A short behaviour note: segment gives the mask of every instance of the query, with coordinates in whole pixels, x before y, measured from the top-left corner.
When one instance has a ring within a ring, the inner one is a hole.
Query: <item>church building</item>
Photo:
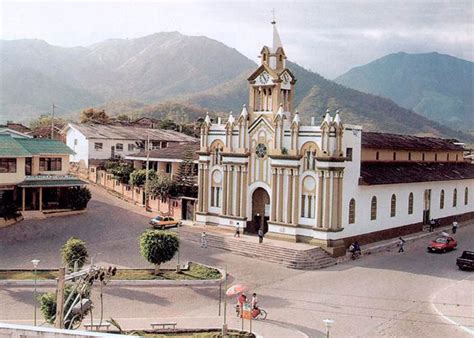
[[[248,233],[255,233],[261,228],[267,237],[298,242],[305,242],[320,246],[335,256],[343,254],[350,242],[356,239],[364,243],[420,231],[427,220],[434,217],[448,223],[455,215],[460,220],[474,216],[474,165],[463,160],[463,147],[451,140],[390,134],[364,132],[361,126],[343,124],[343,113],[327,111],[320,123],[302,124],[299,113],[293,109],[297,79],[286,66],[286,55],[275,25],[273,21],[273,47],[264,46],[260,53],[260,65],[249,77],[249,102],[236,117],[231,112],[226,122],[213,123],[208,114],[201,130],[198,179],[199,189],[196,223],[231,228],[239,227]]]

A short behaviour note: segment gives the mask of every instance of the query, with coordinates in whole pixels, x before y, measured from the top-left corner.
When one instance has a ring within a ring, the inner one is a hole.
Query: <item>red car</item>
[[[457,242],[453,237],[449,236],[442,236],[437,238],[429,244],[428,248],[427,248],[429,252],[446,252],[449,250],[454,250],[457,246]]]

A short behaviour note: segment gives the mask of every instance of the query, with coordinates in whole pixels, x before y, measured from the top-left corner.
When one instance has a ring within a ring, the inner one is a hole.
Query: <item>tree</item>
[[[51,124],[52,117],[49,115],[42,115],[30,123],[30,128],[34,137],[41,138],[51,138],[51,128],[52,122]],[[66,121],[62,118],[56,116],[53,121],[54,129],[54,138],[59,140],[60,136],[60,130],[66,125]]]
[[[142,186],[145,184],[146,176],[146,169],[141,169],[137,170],[134,170],[130,175],[129,185],[130,184],[136,186]],[[149,180],[151,180],[156,176],[156,172],[152,169],[149,169],[148,172]]]
[[[77,264],[77,268],[81,269],[88,257],[88,251],[85,242],[80,239],[71,236],[63,246],[61,250],[61,254],[64,262],[70,270],[74,270],[75,264]]]
[[[92,108],[89,108],[89,109],[82,111],[80,117],[80,123],[88,123],[105,124],[109,123],[110,119],[110,117],[106,114],[105,110],[102,110],[98,111]]]
[[[118,179],[123,183],[128,183],[130,178],[130,175],[133,171],[133,167],[129,162],[119,161],[107,161],[105,165],[106,170],[110,173],[113,174],[114,178]]]
[[[139,237],[140,251],[143,257],[150,263],[155,265],[155,274],[159,273],[160,265],[163,263],[171,260],[179,248],[179,240],[176,234],[171,232],[158,230],[147,230]]]
[[[179,193],[183,195],[192,197],[196,194],[197,190],[195,187],[196,170],[195,165],[193,162],[193,157],[194,155],[192,150],[187,149],[184,154],[183,162],[180,163],[178,171],[176,178],[176,183],[178,187]]]
[[[48,292],[50,293],[45,293],[39,296],[38,299],[40,306],[40,310],[44,317],[46,322],[50,324],[54,324],[56,312],[57,304],[56,292]],[[65,309],[68,310],[79,293],[77,289],[73,289],[72,285],[66,285],[64,292],[64,299],[67,300],[72,292],[72,296],[67,304],[65,304]],[[89,309],[80,316],[71,312],[69,316],[64,320],[65,327],[69,327],[71,320],[74,320],[74,324],[80,323],[84,317],[88,314],[90,309]],[[90,288],[86,288],[82,295],[83,298],[90,298]]]
[[[88,203],[89,202],[91,198],[91,194],[90,190],[86,187],[72,187],[68,189],[67,198],[67,200],[71,208],[71,209],[78,210],[82,210],[86,208]]]
[[[158,197],[162,199],[170,197],[176,189],[175,190],[176,185],[167,175],[158,174],[148,183],[148,193],[153,197]]]
[[[130,121],[130,117],[126,114],[121,114],[119,115],[115,118],[119,121],[128,122]]]

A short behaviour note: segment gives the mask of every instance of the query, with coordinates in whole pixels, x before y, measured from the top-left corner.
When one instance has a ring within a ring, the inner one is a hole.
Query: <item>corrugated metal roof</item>
[[[194,161],[200,159],[196,152],[200,149],[200,143],[186,143],[188,144],[171,145],[166,148],[151,150],[149,155],[150,159],[161,159],[180,160],[184,160],[186,152],[192,151]],[[146,160],[147,155],[146,151],[141,151],[141,152],[134,154],[127,155],[125,158],[143,158],[143,160]]]
[[[373,132],[362,132],[362,148],[381,149],[413,150],[423,150],[427,151],[442,150],[456,150],[461,151],[464,149],[459,145],[454,144],[457,140],[453,140],[431,137],[423,137],[407,135]]]
[[[13,138],[12,136],[8,134],[9,135],[0,135],[0,157],[30,157],[31,155],[22,145],[17,142],[18,138]]]
[[[45,139],[28,139],[18,139],[17,141],[28,151],[33,155],[46,154],[67,154],[71,155],[75,153],[63,142],[57,140]]]
[[[376,162],[363,162],[361,165],[361,170],[359,182],[360,185],[369,185],[390,184],[407,183],[457,180],[474,179],[474,165],[466,162],[447,162],[443,163],[431,162],[418,162],[414,163],[408,162],[390,162],[386,163]]]
[[[17,185],[20,187],[70,187],[83,185],[88,184],[81,180],[76,177],[68,175],[61,176],[45,175],[39,175],[37,176],[26,176],[25,180]]]
[[[149,136],[150,140],[157,141],[180,142],[196,142],[199,141],[195,138],[176,131],[160,129],[155,129],[129,126],[111,125],[87,124],[78,124],[70,123],[69,125],[82,133],[86,138],[101,139],[144,140]]]
[[[42,139],[20,138],[14,138],[10,135],[0,135],[0,157],[30,157],[34,155],[45,154],[70,155],[74,153],[67,145],[58,140]]]

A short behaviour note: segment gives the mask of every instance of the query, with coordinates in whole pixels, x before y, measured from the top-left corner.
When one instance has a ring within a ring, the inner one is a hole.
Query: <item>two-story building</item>
[[[196,142],[195,138],[186,135],[172,130],[167,130],[132,126],[70,123],[64,128],[63,132],[66,136],[66,144],[75,152],[69,159],[80,167],[87,168],[91,160],[105,160],[113,158],[122,158],[126,156],[137,152],[144,148],[145,142],[149,141],[153,149],[167,148],[170,145],[191,142]]]
[[[4,204],[15,203],[22,211],[29,210],[61,209],[63,205],[61,198],[67,188],[81,186],[86,183],[68,174],[69,166],[69,157],[75,153],[62,142],[55,140],[12,137],[11,135],[0,135],[0,202]]]

